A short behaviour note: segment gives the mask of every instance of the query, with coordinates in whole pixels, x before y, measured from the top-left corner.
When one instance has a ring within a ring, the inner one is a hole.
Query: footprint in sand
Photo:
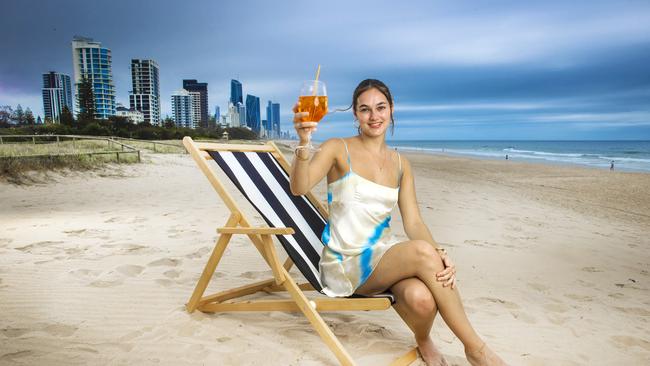
[[[35,352],[31,350],[23,350],[25,351],[21,351],[3,354],[4,355],[0,356],[0,361],[6,361],[13,360],[25,357],[27,357],[35,355]]]
[[[133,277],[139,275],[145,268],[145,267],[137,265],[123,265],[116,268],[116,271],[128,277]]]
[[[237,276],[237,277],[251,279],[258,279],[264,277],[272,276],[272,271],[247,271]]]
[[[0,334],[1,334],[6,337],[10,338],[14,338],[22,336],[22,335],[33,331],[32,329],[22,328],[18,328],[6,327],[1,329],[0,330]]]
[[[650,310],[644,309],[646,308],[632,307],[613,307],[617,310],[623,313],[628,314],[640,316],[650,316]]]
[[[75,277],[82,279],[95,278],[99,275],[100,275],[102,271],[98,270],[82,269],[78,269],[76,270],[70,271],[69,274]]]
[[[508,301],[496,298],[488,297],[481,297],[477,299],[475,299],[476,302],[483,303],[492,303],[501,305],[509,309],[520,309],[520,307],[518,304]]]
[[[603,270],[601,270],[595,267],[584,267],[580,269],[582,270],[581,271],[593,273],[599,272],[603,272]]]
[[[516,319],[520,320],[528,324],[536,324],[537,322],[536,318],[533,316],[524,312],[518,311],[510,311],[511,315]]]
[[[175,284],[174,283],[172,280],[166,279],[156,279],[155,281],[156,283],[165,287],[169,287]]]
[[[550,287],[543,284],[535,283],[528,283],[527,286],[532,289],[539,292],[546,293],[550,288]]]
[[[13,239],[5,238],[0,238],[0,248],[6,248],[8,245],[9,244],[13,242]]]
[[[169,266],[173,267],[177,266],[183,262],[179,259],[163,258],[149,263],[148,266]]]
[[[122,280],[118,279],[114,280],[100,280],[94,281],[90,283],[90,286],[100,288],[105,288],[117,286],[121,284],[122,284]]]
[[[78,329],[78,327],[64,324],[47,324],[41,329],[51,335],[59,337],[68,337],[74,334]]]
[[[628,336],[612,336],[610,338],[613,345],[619,349],[623,349],[625,350],[631,347],[637,347],[647,350],[645,351],[650,351],[650,342],[646,340],[634,337]]]
[[[581,302],[589,302],[593,301],[594,297],[592,296],[585,295],[571,294],[564,294],[564,296],[570,299]]]
[[[197,259],[202,257],[210,253],[211,249],[210,247],[203,247],[198,250],[185,256],[186,258],[191,259]]]
[[[571,309],[567,306],[561,303],[554,303],[552,304],[545,304],[544,303],[543,308],[549,312],[558,313],[564,313],[570,310]]]
[[[180,276],[180,272],[175,270],[169,270],[165,272],[164,271],[163,275],[171,279],[176,278],[177,278]]]
[[[57,245],[65,243],[62,241],[41,241],[24,246],[15,248],[17,250],[27,253],[39,255],[54,255],[62,253],[62,249]]]

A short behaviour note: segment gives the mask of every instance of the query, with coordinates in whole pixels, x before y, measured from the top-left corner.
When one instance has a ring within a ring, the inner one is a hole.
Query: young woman
[[[352,105],[358,135],[342,139],[332,139],[321,144],[319,152],[310,158],[310,151],[302,146],[308,142],[308,134],[316,130],[316,122],[300,122],[308,113],[298,113],[298,104],[294,108],[294,126],[300,139],[300,146],[296,148],[291,175],[291,190],[294,195],[305,194],[327,175],[329,220],[321,237],[325,245],[320,263],[321,279],[329,296],[370,295],[390,290],[396,297],[395,309],[413,332],[420,353],[427,365],[448,365],[428,335],[438,310],[447,324],[463,344],[468,361],[475,366],[506,365],[475,332],[466,315],[456,287],[456,267],[445,251],[436,244],[421,217],[416,199],[413,173],[407,159],[387,147],[385,140],[387,130],[394,127],[392,95],[385,84],[378,80],[368,79],[361,82],[353,92]],[[398,204],[409,241],[391,242],[389,223],[392,209]]]

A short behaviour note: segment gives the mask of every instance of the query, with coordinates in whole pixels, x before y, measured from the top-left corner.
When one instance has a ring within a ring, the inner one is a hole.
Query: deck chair
[[[303,196],[292,196],[289,186],[290,165],[273,142],[257,145],[227,144],[195,142],[189,137],[184,137],[183,144],[231,212],[225,226],[217,229],[219,235],[212,253],[186,306],[188,313],[197,310],[204,312],[271,311],[300,311],[305,315],[313,327],[342,365],[355,365],[354,361],[321,317],[319,312],[337,311],[387,310],[395,300],[390,293],[369,297],[331,298],[321,295],[308,300],[304,291],[322,291],[318,264],[323,246],[320,237],[326,223],[327,210],[311,192]],[[205,296],[204,293],[232,236],[238,234],[247,236],[273,271],[273,278]],[[220,168],[239,191],[261,215],[269,227],[253,227],[220,180],[211,166]],[[233,301],[238,298],[260,292],[270,292],[287,291],[292,298],[282,299]],[[416,349],[412,349],[394,361],[391,365],[410,365],[417,357]],[[281,263],[272,239],[274,235],[288,254],[287,260]],[[307,282],[299,285],[288,273],[294,263]]]

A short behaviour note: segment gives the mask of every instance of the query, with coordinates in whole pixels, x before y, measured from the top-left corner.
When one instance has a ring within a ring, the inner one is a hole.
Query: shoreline
[[[390,140],[386,143],[392,148],[407,152],[466,157],[484,160],[506,160],[504,156],[509,155],[509,160],[551,165],[585,167],[596,169],[609,170],[610,161],[614,161],[614,171],[634,172],[650,174],[650,140],[579,140],[575,141],[569,140],[422,140]],[[552,150],[529,151],[524,145],[524,151],[513,147],[518,144],[540,144],[548,143],[555,144],[574,143],[581,144],[609,143],[614,144],[638,144],[642,145],[640,153],[645,158],[638,158],[634,155],[625,157],[608,155],[622,153],[615,151],[606,152],[602,150],[576,151],[552,151],[559,146],[546,147]],[[490,145],[492,149],[482,150],[476,148],[482,144]],[[569,161],[573,159],[585,159],[582,161]],[[314,141],[315,144],[323,141]],[[499,144],[503,145],[496,149]]]

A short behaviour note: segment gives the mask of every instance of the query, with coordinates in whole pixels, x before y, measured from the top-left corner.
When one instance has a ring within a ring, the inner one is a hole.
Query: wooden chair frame
[[[354,361],[321,317],[318,311],[342,311],[385,310],[391,307],[390,299],[386,298],[318,298],[308,299],[302,291],[314,291],[313,287],[310,283],[298,284],[288,273],[293,265],[291,258],[287,258],[283,264],[279,259],[272,238],[277,235],[290,235],[294,233],[293,228],[252,227],[250,223],[207,162],[213,158],[206,151],[250,151],[271,153],[286,172],[290,172],[290,164],[274,143],[270,141],[263,145],[206,143],[195,142],[189,137],[184,137],[183,144],[228,208],[231,213],[224,227],[216,229],[219,234],[215,246],[186,306],[187,311],[191,313],[196,310],[204,312],[277,311],[285,311],[302,312],[325,343],[334,354],[342,366],[355,365]],[[273,278],[204,296],[205,291],[227,246],[233,235],[246,235],[272,270]],[[281,300],[252,300],[228,301],[259,292],[277,292],[284,291],[290,293],[291,299]],[[410,365],[418,357],[415,348],[394,361],[391,366]],[[329,217],[326,209],[322,204],[310,191],[306,196],[325,218]]]

